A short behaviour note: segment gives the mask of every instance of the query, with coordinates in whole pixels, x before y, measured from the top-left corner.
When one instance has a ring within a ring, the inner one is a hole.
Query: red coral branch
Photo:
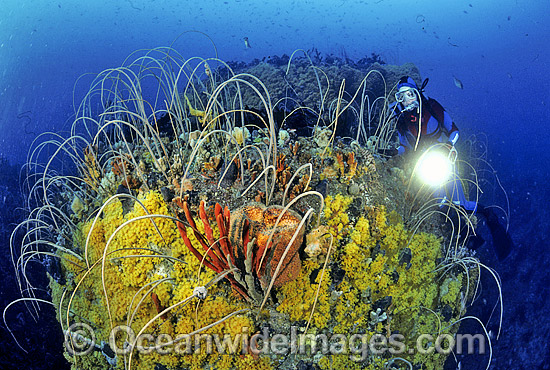
[[[235,257],[228,238],[228,233],[230,222],[230,214],[229,209],[227,206],[222,214],[222,207],[217,203],[215,206],[215,215],[220,233],[220,238],[218,241],[214,240],[213,232],[206,213],[205,206],[205,201],[201,201],[199,208],[199,216],[204,227],[206,235],[202,235],[197,228],[188,206],[187,202],[183,202],[179,199],[175,199],[175,203],[184,211],[185,217],[195,236],[205,251],[205,255],[202,255],[193,245],[187,235],[186,228],[184,224],[178,221],[177,226],[184,243],[197,259],[201,260],[207,268],[219,273],[230,269],[229,262],[226,260],[228,255],[232,264],[235,265]],[[231,284],[231,285],[240,295],[249,300],[251,299],[242,285],[238,283],[232,273],[225,277]]]

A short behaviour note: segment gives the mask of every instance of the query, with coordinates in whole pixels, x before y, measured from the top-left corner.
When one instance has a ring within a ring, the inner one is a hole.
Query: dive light
[[[453,146],[447,154],[445,150],[441,150],[441,146],[430,148],[421,156],[417,164],[417,170],[419,176],[425,184],[434,187],[438,187],[442,186],[450,179],[453,172],[453,166],[456,159],[456,150]]]

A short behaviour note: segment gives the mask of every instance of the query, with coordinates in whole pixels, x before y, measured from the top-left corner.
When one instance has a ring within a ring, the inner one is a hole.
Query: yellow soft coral
[[[183,301],[192,295],[195,287],[204,285],[215,276],[213,272],[203,268],[199,280],[197,273],[200,263],[184,245],[173,221],[154,215],[169,215],[168,207],[159,192],[145,192],[139,194],[132,211],[124,214],[120,200],[116,198],[107,204],[98,218],[78,225],[79,230],[74,234],[75,241],[83,250],[88,238],[88,253],[90,269],[86,271],[86,263],[66,253],[61,265],[73,275],[65,275],[70,279],[76,279],[70,285],[81,282],[71,301],[71,311],[79,317],[84,317],[97,328],[96,334],[99,340],[108,341],[109,332],[112,326],[129,324],[136,334],[147,324],[146,332],[154,331],[158,334],[166,334],[174,338],[179,334],[187,334],[219,320],[243,307],[241,299],[233,299],[228,287],[217,285],[210,287],[208,297],[197,306],[196,301],[185,306],[181,306],[174,317],[175,323],[161,321],[149,322],[160,310]],[[172,368],[188,363],[198,364],[200,358],[208,358],[192,354],[175,357],[156,353],[135,355],[135,368],[154,368],[156,362]],[[255,327],[247,315],[237,315],[206,331],[211,334],[237,336],[252,333]],[[164,258],[172,254],[180,261],[175,261]],[[144,219],[136,219],[146,215],[151,215]],[[209,361],[218,361],[210,357]],[[198,242],[192,237],[192,242]]]
[[[88,256],[92,269],[87,271],[85,262],[65,253],[62,263],[73,286],[85,276],[72,300],[71,311],[85,318],[99,328],[97,332],[98,339],[107,341],[111,325],[129,324],[136,333],[148,324],[147,332],[175,336],[188,334],[213,323],[238,310],[249,307],[231,289],[227,283],[210,286],[206,299],[179,306],[168,318],[149,322],[160,310],[188,299],[196,287],[205,285],[215,276],[214,272],[204,268],[185,246],[173,221],[153,215],[170,215],[168,208],[159,192],[141,192],[132,210],[124,214],[121,202],[117,199],[108,204],[98,219],[79,224],[73,240],[83,250],[88,238]],[[396,216],[388,226],[385,207],[369,207],[363,215],[355,218],[347,214],[353,197],[337,195],[326,197],[323,226],[334,238],[330,269],[324,272],[310,328],[310,334],[328,328],[332,333],[351,334],[387,334],[396,330],[408,339],[422,332],[436,333],[444,327],[439,310],[443,304],[450,306],[457,314],[465,280],[460,273],[448,277],[442,285],[436,272],[436,263],[441,256],[440,240],[431,234],[422,233],[412,234]],[[135,357],[135,368],[152,369],[159,364],[169,368],[185,367],[199,370],[209,365],[221,369],[242,368],[268,369],[272,367],[269,357],[227,356],[212,347],[213,354],[208,354],[206,341],[201,347],[179,355],[140,354]],[[309,320],[320,282],[322,261],[306,260],[297,279],[279,289],[277,312],[290,321]],[[244,312],[200,333],[233,339],[241,335],[249,336],[257,330],[253,316]],[[336,366],[373,368],[384,359],[371,355],[367,362],[357,363],[347,355],[330,355],[321,360],[320,367],[327,368]],[[444,356],[429,360],[416,355],[405,358],[415,363],[424,362],[432,370],[444,362]],[[200,251],[201,246],[192,234],[188,237]],[[236,352],[247,353],[237,340]],[[148,214],[153,216],[135,221]],[[203,224],[197,220],[200,232]],[[114,236],[115,230],[126,223]],[[214,224],[215,238],[218,233]],[[109,311],[105,308],[108,299]]]
[[[320,266],[314,262],[306,261],[298,278],[282,287],[280,293],[280,303],[277,309],[280,312],[288,314],[292,321],[307,320],[309,319],[315,300],[321,277],[323,278],[312,318],[312,325],[322,329],[326,326],[330,318],[329,291],[330,283],[329,271],[325,271],[323,274],[318,270]],[[313,285],[310,281],[310,275],[314,269],[318,271],[317,276]]]
[[[349,217],[346,211],[353,200],[353,198],[348,196],[344,196],[338,193],[335,197],[329,196],[325,199],[324,215],[326,220],[327,225],[330,228],[333,235],[337,240],[341,240],[349,231]]]
[[[333,333],[353,333],[359,328],[368,328],[376,333],[387,335],[389,331],[398,331],[407,338],[412,338],[420,332],[437,333],[441,328],[442,317],[437,311],[440,304],[453,303],[458,305],[463,284],[460,278],[450,281],[443,290],[438,289],[441,284],[436,273],[436,263],[441,256],[441,244],[436,236],[425,233],[413,234],[407,230],[397,217],[392,217],[393,223],[388,226],[386,213],[384,207],[368,208],[367,217],[360,217],[355,224],[347,223],[350,233],[340,241],[342,250],[338,255],[341,268],[345,270],[344,281],[338,286],[339,296],[332,311],[338,324],[333,328]],[[331,356],[320,363],[322,367],[334,366],[335,363],[344,363],[348,367],[354,366],[346,356]],[[340,220],[346,219],[331,212],[344,209],[341,198],[336,201],[330,199],[329,217],[336,217]],[[430,361],[430,370],[440,367],[443,356]],[[375,313],[374,304],[380,304],[386,302],[383,309]],[[420,360],[413,356],[408,359],[415,363]]]

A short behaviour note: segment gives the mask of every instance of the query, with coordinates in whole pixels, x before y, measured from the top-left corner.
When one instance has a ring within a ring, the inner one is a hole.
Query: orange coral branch
[[[358,163],[357,162],[355,158],[355,153],[353,152],[351,152],[348,154],[347,163],[349,167],[348,176],[349,180],[350,179],[354,177],[356,173]]]
[[[198,230],[188,207],[187,202],[183,202],[183,209],[187,220],[192,229],[194,234],[196,238],[202,246],[206,253],[211,259],[211,263],[216,267],[212,270],[219,272],[225,270],[225,262],[217,255],[216,255],[215,251],[211,249],[209,245],[207,245],[202,234]]]
[[[153,292],[152,294],[151,292],[151,297],[155,306],[157,313],[159,313],[163,311],[165,309],[161,304],[157,294]],[[168,320],[166,319],[168,318],[166,313],[165,313],[160,317],[164,320]]]
[[[196,258],[203,262],[205,266],[214,271],[219,272],[217,268],[194,247],[188,237],[186,232],[186,228],[182,223],[178,221],[177,224],[178,230],[184,242],[184,243]]]

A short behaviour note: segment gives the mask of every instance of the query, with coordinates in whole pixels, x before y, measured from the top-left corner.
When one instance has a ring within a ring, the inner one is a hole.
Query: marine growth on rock
[[[66,357],[75,369],[388,369],[442,369],[450,352],[429,350],[439,337],[453,338],[474,294],[481,264],[458,241],[448,216],[434,210],[430,197],[414,186],[405,163],[384,156],[380,148],[393,145],[395,136],[386,110],[394,94],[390,90],[402,74],[420,74],[414,65],[384,66],[375,63],[364,69],[348,65],[325,67],[330,89],[307,58],[289,57],[288,69],[263,62],[236,76],[216,67],[214,61],[199,60],[194,67],[174,54],[157,49],[120,68],[99,73],[82,102],[69,139],[42,170],[31,195],[36,207],[26,225],[29,237],[20,247],[16,267],[22,294],[32,299],[36,288],[24,278],[27,261],[47,255],[59,258],[61,279],[50,277],[51,300],[67,338]],[[287,95],[289,83],[307,106],[281,110],[281,101],[298,99]],[[57,164],[71,160],[79,172],[59,175]],[[159,90],[149,91],[144,82],[154,74]],[[435,342],[423,342],[418,350],[417,338],[429,334]],[[103,106],[101,114],[89,116],[91,107]],[[376,103],[365,108],[362,104],[368,98]]]

